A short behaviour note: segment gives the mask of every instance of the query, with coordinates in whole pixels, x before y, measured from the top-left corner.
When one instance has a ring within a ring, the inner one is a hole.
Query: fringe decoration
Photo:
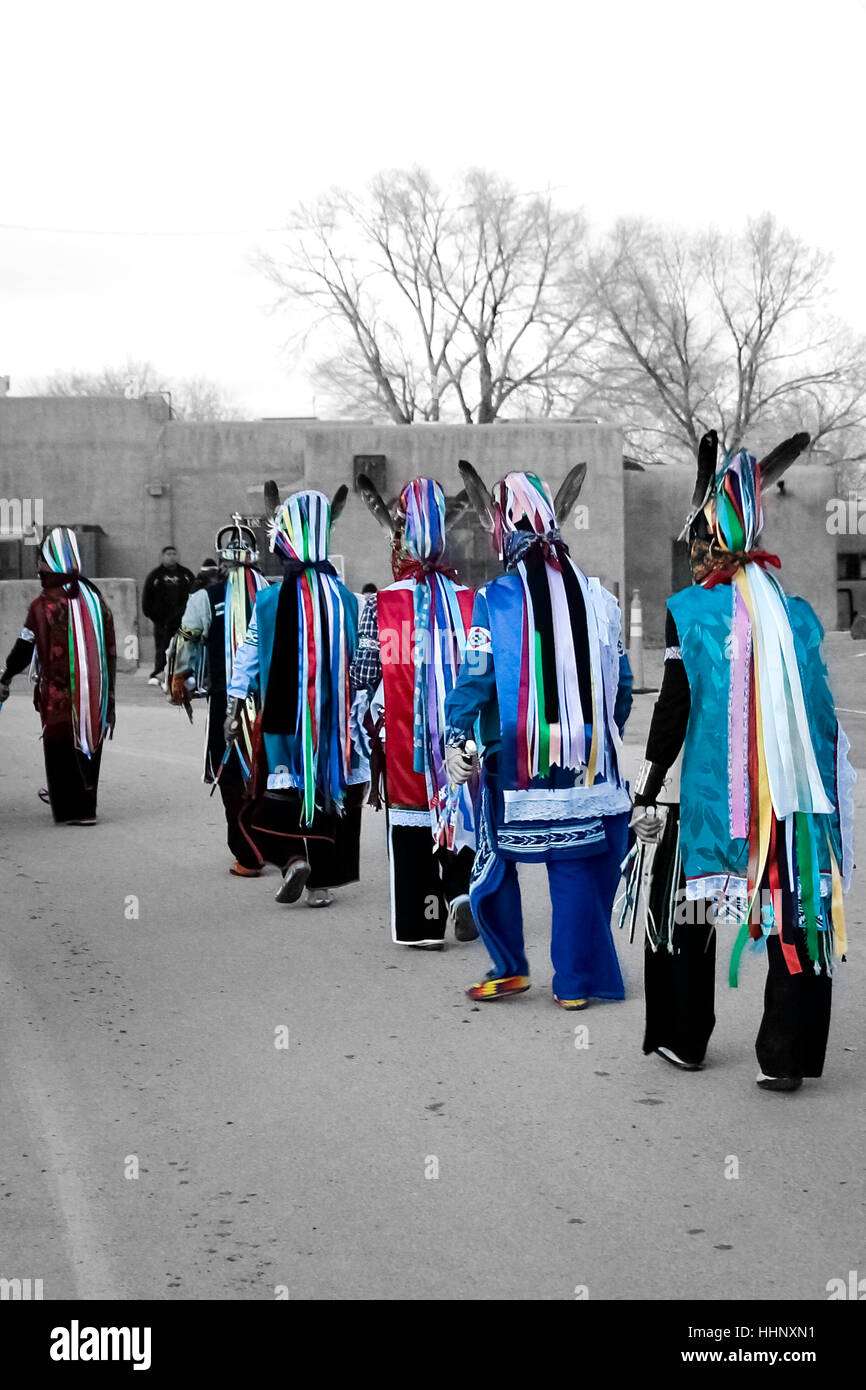
[[[225,662],[226,683],[230,681],[237,649],[245,640],[257,593],[268,584],[257,570],[249,566],[232,566],[227,575],[224,606]],[[245,781],[249,779],[253,763],[253,727],[256,716],[256,699],[251,695],[238,708],[240,731],[234,745]]]
[[[98,591],[80,573],[80,557],[74,532],[67,527],[55,527],[42,544],[41,555],[53,575],[64,576],[69,581],[60,585],[68,603],[68,644],[73,734],[75,747],[89,759],[104,741],[108,726],[109,680],[102,604]]]
[[[354,639],[348,624],[342,589],[327,556],[330,527],[330,503],[323,493],[313,490],[293,494],[278,507],[269,526],[270,548],[282,556],[285,573],[283,585],[293,585],[296,592],[297,654],[274,652],[274,664],[281,663],[283,673],[297,661],[297,695],[294,721],[288,732],[299,740],[303,773],[302,824],[312,825],[318,793],[326,810],[333,806],[342,814],[351,768],[351,692],[349,675]],[[263,726],[268,733],[270,714],[266,707]],[[282,632],[279,613],[276,633]]]

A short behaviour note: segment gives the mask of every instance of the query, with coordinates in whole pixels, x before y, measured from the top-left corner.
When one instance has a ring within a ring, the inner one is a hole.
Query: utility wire
[[[0,224],[0,231],[77,236],[111,237],[122,238],[128,237],[157,238],[184,237],[197,238],[209,236],[218,237],[254,237],[286,231],[284,227],[278,227],[231,230],[212,229],[184,231],[180,230],[130,230],[69,228],[19,224]]]

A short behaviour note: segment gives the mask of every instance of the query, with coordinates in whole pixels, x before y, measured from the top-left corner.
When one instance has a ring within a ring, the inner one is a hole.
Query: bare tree
[[[490,172],[472,171],[452,190],[442,190],[423,169],[380,174],[363,195],[337,189],[295,212],[280,255],[259,257],[261,267],[280,291],[277,303],[294,315],[296,345],[318,351],[313,375],[340,413],[383,415],[398,423],[447,420],[486,424],[501,418],[602,415],[624,424],[633,453],[647,458],[692,457],[703,432],[714,427],[727,450],[744,443],[759,449],[787,426],[809,429],[815,453],[855,468],[866,460],[866,343],[827,313],[829,260],[764,215],[736,235],[678,233],[640,220],[621,223],[591,251],[583,217],[555,207],[551,196],[522,195]]]
[[[585,268],[586,231],[581,215],[556,210],[550,196],[520,195],[506,182],[484,171],[471,171],[453,192],[440,190],[424,170],[379,174],[363,196],[337,189],[295,212],[280,256],[260,256],[259,265],[279,289],[279,304],[303,317],[294,341],[306,348],[324,333],[329,350],[317,360],[313,375],[343,410],[383,413],[397,423],[454,419],[469,423],[491,423],[507,409],[520,414],[550,414],[566,381],[574,386],[589,376],[589,350],[596,332],[594,293]]]
[[[178,379],[170,385],[173,409],[182,420],[201,423],[246,419],[249,413],[229,396],[219,385],[206,377],[197,376]]]
[[[69,371],[56,373],[46,379],[30,384],[34,394],[53,396],[104,396],[136,399],[149,394],[163,394],[170,397],[173,412],[178,418],[192,422],[207,422],[243,418],[244,412],[214,383],[203,377],[173,379],[162,374],[150,363],[128,359],[124,364],[94,372]]]
[[[603,325],[601,360],[606,368],[597,400],[629,427],[633,444],[647,455],[693,454],[702,432],[715,427],[725,448],[769,442],[785,421],[811,432],[815,446],[837,460],[863,444],[858,440],[866,417],[866,343],[823,312],[828,296],[829,257],[808,247],[767,216],[749,224],[741,236],[684,235],[641,222],[620,223],[593,258],[592,266]]]
[[[817,379],[800,387],[797,394],[782,402],[775,412],[780,433],[792,433],[803,424],[812,434],[812,453],[820,460],[837,468],[840,489],[862,491],[866,486],[866,343],[844,325],[830,323],[826,327],[831,339],[823,354],[827,367],[826,380]]]

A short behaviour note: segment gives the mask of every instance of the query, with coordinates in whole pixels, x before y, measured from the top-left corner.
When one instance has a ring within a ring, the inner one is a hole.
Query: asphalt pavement
[[[863,899],[857,879],[847,904],[852,953],[837,977],[825,1076],[787,1097],[758,1091],[754,1050],[766,965],[747,954],[735,992],[726,983],[727,940],[720,951],[715,1031],[705,1072],[686,1075],[642,1051],[641,947],[616,934],[629,997],[570,1016],[555,1007],[550,995],[549,902],[543,869],[520,869],[533,989],[519,998],[473,1006],[462,991],[488,969],[482,945],[449,943],[445,953],[416,953],[391,943],[383,816],[364,810],[361,880],[326,910],[275,904],[276,870],[255,881],[229,877],[221,803],[200,781],[205,712],[197,705],[194,728],[150,686],[143,671],[120,680],[117,734],[104,755],[97,827],[55,827],[37,792],[44,780],[38,722],[23,678],[0,713],[0,1057],[3,1126],[0,1141],[0,1277],[43,1279],[44,1298],[290,1299],[825,1299],[828,1280],[866,1271],[863,1159],[866,1136]],[[866,645],[832,634],[827,643],[836,695],[859,768],[866,763]],[[627,739],[631,758],[639,760],[654,696],[639,696]],[[862,838],[866,789],[863,774],[855,792]]]

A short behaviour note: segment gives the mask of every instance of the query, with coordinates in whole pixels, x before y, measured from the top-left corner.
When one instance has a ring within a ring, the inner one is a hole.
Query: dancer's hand
[[[633,829],[637,839],[646,844],[656,843],[661,836],[663,825],[663,819],[659,814],[657,806],[654,804],[634,806],[633,812],[629,825]]]
[[[454,785],[461,785],[467,782],[477,770],[479,765],[475,745],[471,745],[471,752],[468,743],[466,747],[461,747],[454,745],[446,745],[445,752],[446,769],[450,780]]]
[[[238,713],[240,702],[237,698],[233,697],[229,699],[226,718],[223,731],[226,744],[232,744],[238,737],[240,730],[240,719]]]

